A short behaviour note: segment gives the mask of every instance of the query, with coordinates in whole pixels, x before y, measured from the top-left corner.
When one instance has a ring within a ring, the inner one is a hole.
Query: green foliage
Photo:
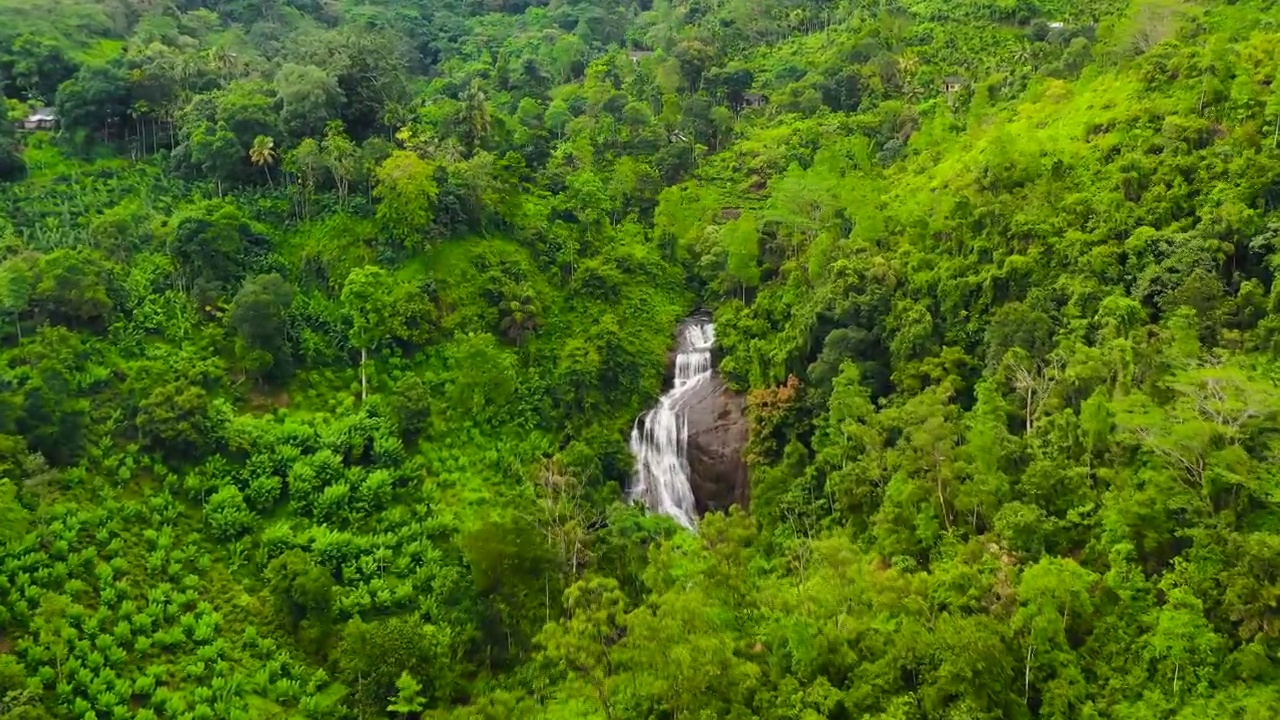
[[[238,537],[252,526],[253,516],[247,507],[239,489],[233,486],[227,486],[213,494],[206,503],[205,511],[208,522],[214,535],[223,540],[229,540]]]
[[[0,91],[14,120],[55,103],[59,131],[0,128],[0,716],[92,718],[1020,718],[1273,717],[1277,698],[1276,386],[1280,101],[1274,7],[1264,0],[1209,4],[1137,0],[549,3],[183,3],[182,7],[0,0]],[[705,516],[695,534],[620,501],[631,471],[626,434],[661,389],[673,326],[696,304],[716,313],[719,372],[746,400],[751,508]]]
[[[396,694],[391,704],[385,709],[389,712],[396,713],[402,717],[406,717],[411,714],[421,712],[425,706],[424,700],[420,694],[422,687],[406,670],[396,682]]]
[[[317,134],[337,113],[338,108],[343,100],[336,78],[329,76],[320,68],[313,66],[302,66],[287,64],[280,69],[274,81],[278,98],[282,105],[281,123],[286,131],[300,137]]]
[[[203,299],[212,300],[228,286],[234,283],[258,263],[265,242],[259,230],[236,205],[222,201],[209,201],[192,206],[168,220],[167,234],[170,239],[168,250],[175,262],[183,285]]]
[[[58,87],[55,104],[58,111],[59,119],[64,128],[79,131],[96,131],[100,128],[105,136],[110,134],[110,125],[123,122],[130,108],[131,100],[126,73],[119,63],[85,65],[70,79]]]
[[[431,679],[429,687],[414,690],[407,699],[410,705],[423,703],[422,696],[414,698],[421,690],[429,698],[440,700],[450,697],[453,689],[455,667],[452,661],[455,641],[448,632],[408,617],[399,617],[370,623],[354,622],[344,629],[342,642],[337,651],[339,655],[339,676],[352,691],[356,702],[374,711],[388,709],[384,704],[388,698],[402,699],[400,695],[410,688],[401,687],[401,681],[406,675]],[[399,710],[404,714],[412,710]]]
[[[434,207],[439,191],[434,178],[435,172],[434,168],[415,154],[405,151],[396,151],[377,169],[375,195],[380,201],[377,212],[378,220],[384,234],[406,248],[423,249],[427,243],[426,235],[431,226],[434,216]]]
[[[287,327],[287,315],[294,298],[294,290],[278,273],[249,278],[232,301],[228,317],[231,324],[236,330],[243,346],[250,356],[257,355],[263,359],[249,358],[246,363],[253,366],[257,372],[262,372],[264,364],[269,367],[276,378],[284,377],[288,367],[290,348]]]
[[[8,118],[3,118],[4,122],[0,122],[0,182],[11,181],[21,178],[26,173],[26,165],[18,135],[13,123],[8,121]]]
[[[209,407],[210,400],[208,394],[197,384],[177,380],[158,386],[139,402],[136,420],[140,437],[155,449],[182,457],[197,457],[210,445],[208,435],[214,426]]]
[[[15,38],[9,48],[5,63],[8,67],[7,79],[26,99],[36,98],[47,102],[52,100],[63,82],[69,80],[75,72],[75,68],[57,42],[47,37],[26,33]]]

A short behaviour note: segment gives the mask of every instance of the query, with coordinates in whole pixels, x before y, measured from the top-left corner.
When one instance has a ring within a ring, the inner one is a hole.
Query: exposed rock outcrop
[[[746,465],[743,456],[747,438],[748,424],[744,413],[745,403],[743,397],[726,387],[718,376],[713,381],[702,383],[682,404],[688,423],[687,457],[690,470],[690,481],[699,514],[727,509],[734,504],[746,508],[750,499]]]

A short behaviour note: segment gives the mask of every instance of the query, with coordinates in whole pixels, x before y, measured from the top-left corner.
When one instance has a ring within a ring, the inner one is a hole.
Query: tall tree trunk
[[[1034,655],[1034,644],[1029,644],[1024,667],[1025,668],[1024,679],[1024,704],[1029,700],[1029,688],[1031,672],[1030,663]]]
[[[362,402],[367,401],[367,375],[366,371],[367,353],[367,349],[361,347],[361,360],[360,364],[361,386],[361,396]]]
[[[945,493],[944,493],[942,476],[939,474],[935,481],[936,491],[940,504],[940,508],[947,531],[951,531],[951,521],[949,512],[947,507]]]

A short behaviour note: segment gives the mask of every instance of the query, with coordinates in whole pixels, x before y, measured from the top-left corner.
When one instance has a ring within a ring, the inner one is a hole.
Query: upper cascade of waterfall
[[[688,463],[688,421],[681,402],[696,388],[713,377],[712,352],[715,341],[715,326],[709,320],[695,317],[682,322],[678,332],[673,387],[662,396],[655,407],[637,419],[630,440],[631,453],[636,457],[636,469],[629,495],[634,499],[641,499],[651,511],[668,515],[692,530],[696,526],[697,516]]]

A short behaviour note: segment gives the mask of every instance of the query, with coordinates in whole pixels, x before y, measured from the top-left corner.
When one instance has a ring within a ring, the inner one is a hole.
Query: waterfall
[[[682,403],[696,389],[713,378],[711,351],[715,341],[714,324],[705,319],[692,318],[682,323],[679,330],[673,387],[659,401],[655,407],[636,420],[630,440],[630,449],[636,460],[636,470],[628,496],[642,500],[651,511],[670,516],[692,530],[698,520],[690,478],[690,471],[687,458],[688,422]]]

